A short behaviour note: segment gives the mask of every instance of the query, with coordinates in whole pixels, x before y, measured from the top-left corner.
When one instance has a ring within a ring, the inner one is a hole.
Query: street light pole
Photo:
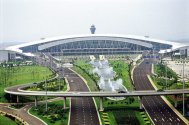
[[[46,90],[45,103],[46,103],[45,106],[45,110],[47,113],[47,76],[45,76],[45,92]],[[45,58],[45,65],[47,66],[46,62],[47,60]]]
[[[59,59],[60,63],[59,66],[59,72],[58,70],[60,76],[61,74],[62,63],[61,60],[61,50],[59,54]],[[60,85],[61,79],[59,75],[59,92],[60,90]]]
[[[46,104],[45,109],[47,113],[47,79],[45,79],[45,85],[46,97],[46,102],[45,100]]]
[[[165,70],[166,74],[166,77],[165,75],[166,78],[165,77],[166,82],[164,85],[165,88],[163,89],[167,90],[167,64],[166,60],[163,60],[163,64],[165,67],[166,72]]]
[[[185,99],[184,101],[185,97],[184,90],[185,86],[184,82],[185,84],[184,79],[184,70],[185,66],[184,68],[185,62],[184,58],[183,60],[183,77],[182,75],[183,79],[183,117],[185,114]]]
[[[166,68],[165,66],[166,70],[166,88],[165,88],[167,91],[167,62],[165,62],[166,66],[165,64]]]
[[[59,76],[59,91],[60,91],[60,87],[61,77]],[[59,74],[60,75],[61,75],[61,71],[60,70],[62,69],[59,69]]]

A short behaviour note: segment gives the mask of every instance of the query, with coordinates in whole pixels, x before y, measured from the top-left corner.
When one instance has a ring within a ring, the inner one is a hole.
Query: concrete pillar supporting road
[[[66,97],[62,97],[64,98],[63,104],[63,108],[66,109]]]
[[[12,102],[12,95],[10,93],[10,102]]]
[[[137,97],[139,98],[139,101],[140,109],[143,109],[142,100],[142,96]]]
[[[37,107],[37,96],[35,96],[35,107]]]
[[[19,103],[19,96],[17,94],[17,103]]]
[[[99,111],[103,111],[104,110],[103,105],[103,97],[100,97],[100,107]]]
[[[175,96],[175,100],[174,104],[175,108],[178,106],[178,102],[177,99],[178,101],[177,97],[178,98],[176,94]]]

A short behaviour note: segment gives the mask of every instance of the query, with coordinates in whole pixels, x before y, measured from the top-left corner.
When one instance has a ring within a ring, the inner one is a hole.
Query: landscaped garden
[[[182,89],[183,87],[183,83],[182,81],[178,81],[178,77],[179,78],[177,75],[173,70],[166,66],[162,64],[156,64],[158,65],[154,65],[155,76],[153,73],[151,76],[152,79],[157,88],[161,90],[168,89]],[[185,88],[189,88],[189,82],[185,82]]]
[[[130,124],[132,123],[145,125],[146,124],[151,124],[151,123],[147,115],[144,111],[139,109],[139,105],[138,98],[136,97],[129,97],[122,100],[111,100],[107,98],[104,98],[103,103],[104,111],[99,113],[101,117],[102,123],[104,125],[112,124],[115,125],[125,125],[129,123]],[[93,91],[99,91],[98,87],[97,82],[99,79],[97,75],[91,74],[92,67],[87,60],[76,60],[74,64],[74,68],[73,69],[84,77],[92,92]],[[121,78],[123,81],[123,85],[129,90],[133,90],[133,86],[130,79],[129,73],[130,69],[129,64],[124,62],[125,61],[121,61],[115,60],[117,61],[112,60],[111,62],[110,60],[110,64],[116,72],[116,78],[114,79]],[[99,99],[97,98],[95,98],[98,108],[99,106]],[[143,113],[141,116],[141,112]],[[145,118],[144,116],[145,114]]]
[[[49,110],[45,111],[46,107],[45,109],[45,105],[44,103],[39,105],[36,107],[32,107],[29,112],[34,115],[38,117],[44,121],[49,125],[67,125],[69,117],[69,108],[63,109],[63,100],[59,100],[61,101],[51,102],[49,102],[48,105],[48,109]],[[69,106],[69,100],[67,100],[66,103],[67,106]]]
[[[173,88],[174,87],[172,86],[177,87],[178,77],[176,73],[173,70],[166,66],[160,63],[155,65],[154,66],[154,70],[156,75],[153,75],[152,78],[154,82],[155,80],[155,84],[156,83],[158,88],[161,89]]]
[[[4,65],[0,67],[0,75],[1,73],[0,80],[0,101],[3,102],[8,102],[7,97],[10,98],[4,92],[4,88],[12,86],[21,84],[34,83],[36,86],[29,87],[28,90],[38,91],[42,91],[46,90],[46,87],[48,91],[63,91],[67,90],[67,86],[64,79],[63,78],[59,79],[56,79],[48,81],[48,79],[55,77],[55,73],[49,69],[45,67],[36,65],[24,66],[17,66],[19,65],[14,66],[10,65],[6,66]],[[67,107],[64,111],[62,103],[63,105],[62,99],[61,101],[48,103],[48,111],[46,112],[44,111],[45,107],[45,104],[40,104],[37,108],[33,107],[30,112],[42,119],[50,125],[53,124],[57,125],[62,124],[67,124],[69,110]],[[22,103],[9,105],[11,109],[12,108],[18,109],[23,107],[24,105],[23,103],[29,101],[33,101],[34,99],[33,97],[29,97],[25,96],[26,97],[20,98],[20,102],[22,102]],[[10,119],[10,118],[3,116],[1,116],[2,121],[10,120],[11,125],[15,122]],[[42,100],[46,98],[45,97],[38,97],[38,100]],[[69,106],[69,99],[67,102],[67,106]],[[45,84],[45,79],[46,81],[46,86]],[[44,81],[42,82],[39,81]],[[49,96],[48,99],[50,98]]]
[[[65,81],[62,77],[61,79],[55,79],[50,81],[46,81],[46,84],[45,81],[38,83],[37,82],[35,86],[33,86],[29,87],[28,90],[35,91],[46,91],[44,90],[51,91],[66,91],[67,90],[67,86]]]
[[[112,109],[111,111],[105,112],[107,111],[101,112],[100,111],[100,115],[102,119],[102,124],[105,125],[151,125],[151,123],[148,116],[147,115],[144,111],[137,109],[139,108],[134,108],[128,107],[130,108],[118,109]]]
[[[10,62],[12,63],[1,63],[0,68],[0,102],[8,102],[7,97],[9,97],[6,93],[5,95],[4,90],[7,86],[8,87],[21,84],[31,83],[41,81],[47,79],[45,78],[50,78],[55,76],[55,74],[49,69],[45,67],[41,66],[35,65],[33,63],[27,64],[29,63],[14,63]],[[16,120],[13,117],[9,118],[8,116],[0,115],[0,124],[3,123],[5,123],[9,125],[18,125],[16,124],[20,122]],[[20,108],[24,106],[24,104],[20,104],[16,105],[17,104],[9,106],[12,108],[16,108],[16,109]]]
[[[0,70],[0,102],[7,102],[7,98],[6,100],[4,90],[7,86],[8,87],[21,84],[32,83],[37,82],[50,78],[54,77],[55,75],[51,70],[45,67],[36,65],[31,65],[33,66],[22,66],[10,67],[12,66],[6,67],[2,67],[1,65]]]

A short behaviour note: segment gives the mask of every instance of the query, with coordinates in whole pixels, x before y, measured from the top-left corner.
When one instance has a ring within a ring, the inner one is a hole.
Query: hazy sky
[[[147,35],[153,38],[163,39],[168,40],[176,40],[185,39],[189,40],[189,0],[0,0],[0,42],[12,42],[16,41],[23,42],[28,42],[42,38],[52,37],[65,35],[86,34],[90,33],[89,28],[91,24],[95,24],[96,28],[97,28],[96,33],[103,34],[125,34],[145,36]]]

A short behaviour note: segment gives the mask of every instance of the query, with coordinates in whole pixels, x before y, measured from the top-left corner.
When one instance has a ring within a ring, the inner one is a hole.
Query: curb
[[[69,116],[67,125],[70,125],[70,121],[71,113],[71,98],[68,100],[70,101],[69,108],[70,108],[69,112]]]
[[[64,77],[65,81],[67,85],[67,90],[64,92],[68,92],[70,89],[69,83],[66,77]]]
[[[26,121],[19,117],[15,115],[8,113],[4,111],[1,111],[0,109],[0,113],[7,114],[13,117],[25,125],[29,125]],[[5,115],[5,117],[6,117],[6,116]]]
[[[68,100],[70,101],[69,108],[69,114],[68,121],[67,125],[70,125],[70,121],[71,113],[71,98]],[[66,77],[64,77],[65,81],[67,85],[67,90],[65,91],[69,91],[70,89],[69,83]],[[65,100],[64,99],[64,101],[65,101]]]
[[[44,123],[45,125],[49,125],[47,123],[38,117],[34,115],[29,112],[32,107],[28,109],[27,113],[32,116]]]
[[[13,110],[18,110],[16,111],[20,110],[15,108],[10,107],[10,105],[7,106],[7,107]]]

